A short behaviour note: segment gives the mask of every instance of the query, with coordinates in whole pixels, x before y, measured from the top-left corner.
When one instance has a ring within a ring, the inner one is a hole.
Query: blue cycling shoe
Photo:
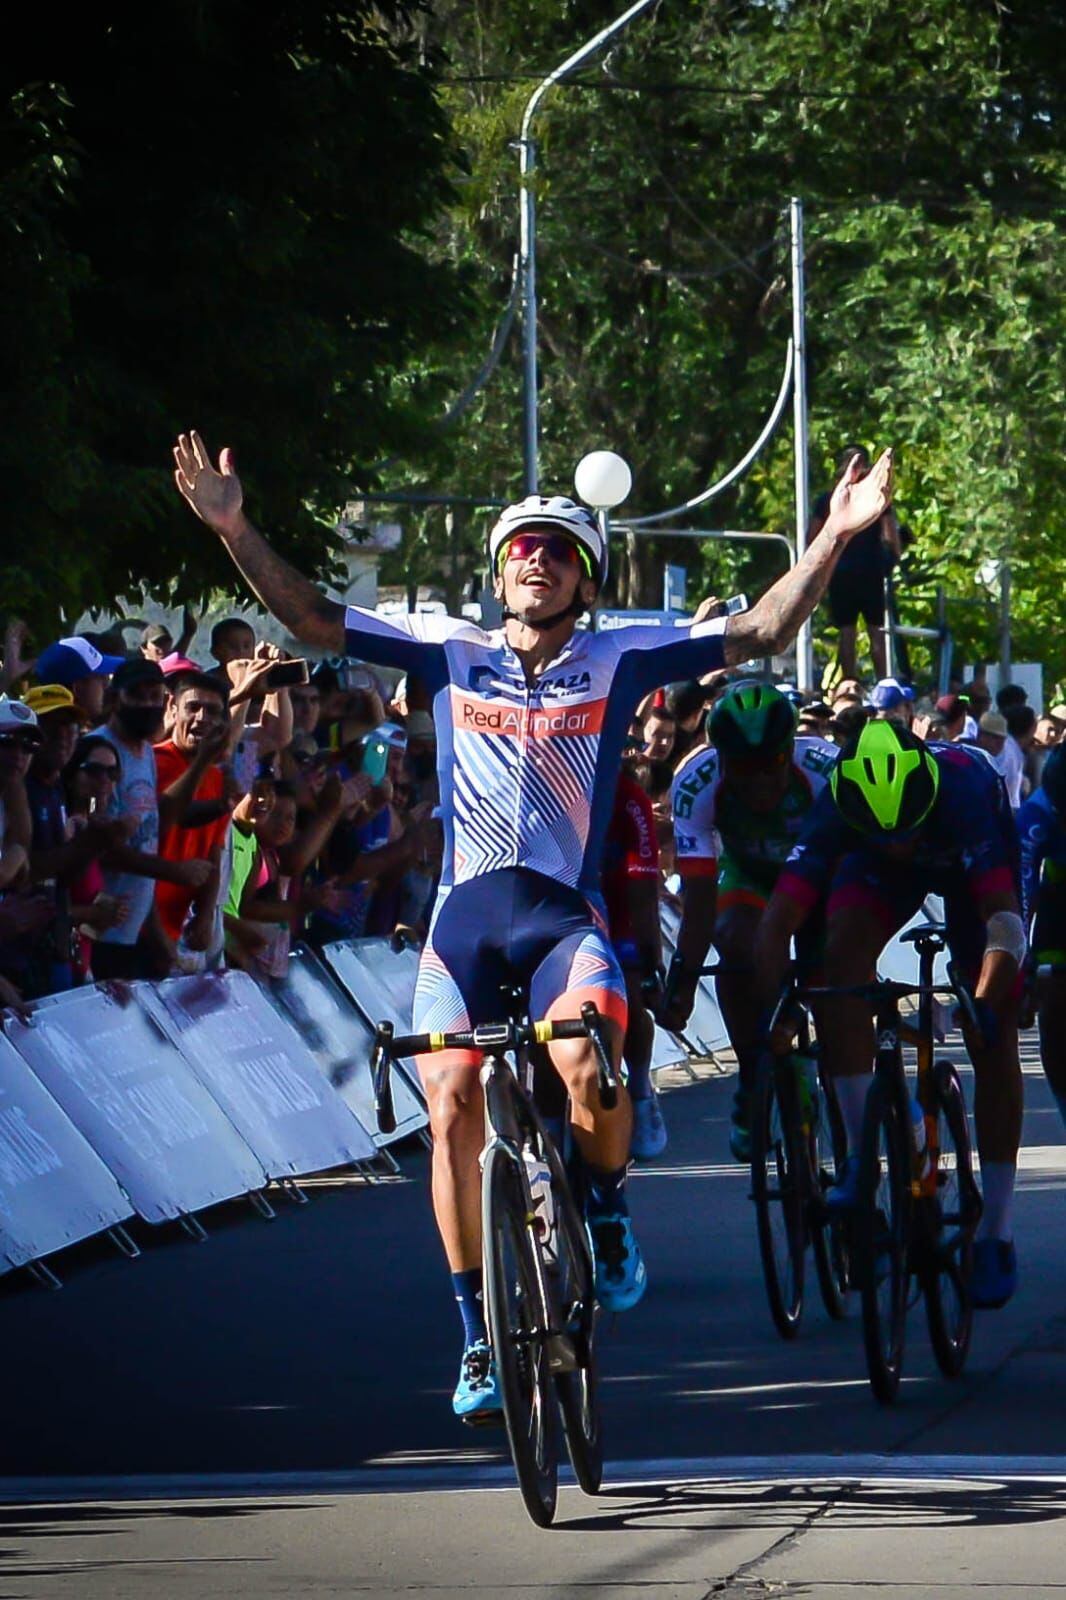
[[[977,1309],[998,1309],[1008,1302],[1017,1288],[1018,1275],[1016,1251],[1013,1241],[984,1238],[976,1241],[973,1247],[973,1260],[969,1286],[971,1302]]]
[[[751,1138],[749,1108],[749,1098],[745,1091],[739,1089],[735,1092],[729,1134],[729,1149],[735,1160],[744,1165],[751,1164]]]
[[[837,1211],[853,1209],[857,1203],[860,1162],[858,1155],[850,1155],[845,1158],[840,1168],[835,1182],[825,1193],[825,1204],[830,1210]]]
[[[477,1340],[465,1348],[462,1356],[459,1380],[453,1395],[453,1409],[456,1415],[466,1422],[474,1423],[498,1420],[502,1407],[494,1358],[488,1344],[483,1340]]]
[[[604,1311],[615,1312],[626,1310],[636,1305],[645,1293],[647,1285],[647,1271],[635,1237],[630,1217],[625,1212],[589,1216],[588,1223],[592,1239],[595,1263],[595,1291],[597,1300]]]

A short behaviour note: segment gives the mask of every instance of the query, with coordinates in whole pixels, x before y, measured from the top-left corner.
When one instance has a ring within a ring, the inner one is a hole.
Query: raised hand
[[[222,448],[217,469],[213,466],[207,449],[198,433],[194,430],[187,434],[181,434],[173,451],[176,466],[175,479],[179,491],[196,514],[212,529],[223,536],[237,531],[242,525],[243,490],[235,468],[232,450],[228,447]]]
[[[863,476],[860,458],[853,458],[846,472],[834,490],[831,498],[829,519],[835,529],[849,537],[876,522],[891,504],[893,483],[893,451],[889,448],[884,451],[870,470]]]
[[[29,632],[27,622],[17,617],[12,617],[5,628],[3,642],[3,664],[0,673],[0,689],[7,690],[11,685],[30,674],[34,667],[36,658],[26,654]]]

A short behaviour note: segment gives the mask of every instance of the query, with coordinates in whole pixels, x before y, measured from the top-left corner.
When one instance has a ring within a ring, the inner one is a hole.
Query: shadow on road
[[[700,1531],[711,1517],[716,1530],[789,1529],[822,1511],[822,1524],[829,1520],[849,1532],[914,1528],[1007,1528],[1059,1520],[1066,1516],[1066,1501],[1057,1480],[966,1480],[918,1483],[886,1479],[857,1484],[822,1482],[775,1484],[730,1483],[629,1486],[605,1490],[598,1499],[625,1501],[624,1507],[555,1524],[583,1531],[631,1530]]]

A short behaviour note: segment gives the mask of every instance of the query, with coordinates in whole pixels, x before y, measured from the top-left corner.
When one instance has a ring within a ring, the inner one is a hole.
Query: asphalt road
[[[862,1587],[909,1597],[968,1587],[1012,1595],[1060,1594],[1066,1585],[1059,1514],[1066,1469],[1066,1285],[1062,1217],[1066,1164],[1063,1130],[1030,1048],[1026,1056],[1027,1111],[1017,1221],[1023,1284],[1009,1308],[980,1315],[967,1373],[949,1385],[935,1371],[920,1309],[914,1310],[900,1404],[886,1412],[868,1394],[857,1317],[832,1325],[812,1298],[799,1342],[782,1344],[765,1311],[746,1176],[725,1158],[731,1078],[705,1077],[666,1096],[672,1144],[663,1160],[637,1174],[631,1194],[652,1277],[645,1303],[604,1331],[602,1351],[610,1485],[595,1501],[565,1490],[556,1531],[543,1535],[526,1522],[498,1435],[461,1429],[448,1407],[458,1353],[458,1326],[428,1209],[425,1152],[407,1151],[402,1178],[377,1184],[323,1179],[305,1208],[284,1204],[273,1224],[233,1206],[209,1217],[206,1244],[161,1232],[135,1264],[93,1246],[68,1261],[61,1293],[8,1283],[0,1294],[5,1383],[0,1596],[180,1596],[468,1594],[572,1596],[849,1595]]]

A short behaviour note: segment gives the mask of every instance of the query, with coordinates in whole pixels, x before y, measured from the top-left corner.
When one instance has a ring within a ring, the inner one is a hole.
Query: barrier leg
[[[44,1262],[34,1261],[27,1264],[28,1270],[32,1275],[42,1286],[54,1291],[60,1290],[63,1286],[62,1281]]]
[[[276,1219],[276,1213],[265,1196],[261,1191],[249,1191],[248,1199],[252,1207],[266,1220],[272,1220]]]
[[[208,1234],[198,1219],[190,1214],[181,1213],[178,1220],[185,1232],[196,1242],[204,1242],[208,1238]]]
[[[140,1258],[141,1252],[140,1248],[121,1224],[117,1224],[108,1230],[108,1236],[123,1255],[132,1260]]]
[[[298,1205],[305,1205],[309,1203],[309,1198],[294,1179],[286,1177],[277,1180],[281,1191],[294,1203]]]

